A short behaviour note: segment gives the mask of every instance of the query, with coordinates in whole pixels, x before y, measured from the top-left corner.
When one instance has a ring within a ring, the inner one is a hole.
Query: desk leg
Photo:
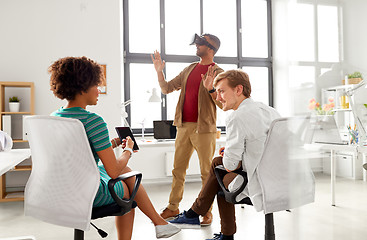
[[[6,194],[6,183],[5,172],[4,174],[0,176],[0,200],[5,198]]]
[[[366,154],[364,153],[362,153],[362,165],[366,164],[367,163]],[[367,181],[367,171],[364,169],[362,169],[363,173],[363,181]]]
[[[335,206],[335,189],[336,173],[335,158],[334,154],[334,150],[331,150],[330,154],[331,166],[331,200],[332,206]]]

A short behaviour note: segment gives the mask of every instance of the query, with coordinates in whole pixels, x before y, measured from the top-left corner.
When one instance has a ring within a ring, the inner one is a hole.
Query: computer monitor
[[[157,121],[153,121],[153,126],[154,138],[158,140],[171,140],[176,138],[176,131],[177,131],[175,126],[173,126],[173,120],[155,120]]]

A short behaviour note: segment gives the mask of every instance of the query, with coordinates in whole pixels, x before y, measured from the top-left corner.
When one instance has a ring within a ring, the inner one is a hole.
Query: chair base
[[[275,240],[275,235],[265,235],[265,238],[263,239],[268,240]]]
[[[84,240],[84,231],[78,229],[74,229],[74,240]]]
[[[265,240],[275,240],[274,223],[273,217],[273,213],[267,213],[269,214],[265,214]]]

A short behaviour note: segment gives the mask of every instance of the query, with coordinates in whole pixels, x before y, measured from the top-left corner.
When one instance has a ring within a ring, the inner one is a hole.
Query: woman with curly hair
[[[66,57],[58,60],[51,65],[48,70],[51,75],[50,84],[51,90],[56,97],[67,100],[67,104],[50,115],[78,119],[83,123],[92,151],[100,172],[100,185],[93,204],[94,207],[107,205],[113,202],[112,197],[107,189],[107,183],[111,178],[115,178],[124,173],[132,171],[127,165],[132,153],[132,148],[134,143],[129,136],[121,142],[118,138],[112,139],[110,143],[107,125],[99,115],[86,110],[87,105],[96,105],[98,100],[99,92],[98,86],[100,85],[104,77],[101,66],[94,61],[85,57]],[[155,210],[143,186],[141,184],[134,200],[136,201],[139,208],[154,224],[157,238],[166,238],[178,233],[180,229],[166,222]],[[133,208],[130,212],[122,216],[117,216],[115,220],[119,240],[131,239],[135,212]],[[120,197],[129,197],[130,189],[133,189],[135,179],[131,178],[124,181],[120,181],[116,189]],[[117,159],[112,149],[120,145],[123,147],[123,153]],[[102,161],[103,165],[98,165],[99,161]]]

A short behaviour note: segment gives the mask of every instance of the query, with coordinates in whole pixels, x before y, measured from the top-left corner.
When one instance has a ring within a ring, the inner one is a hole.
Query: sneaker
[[[222,233],[216,234],[218,233],[214,233],[214,237],[211,239],[205,239],[208,240],[223,240],[223,234]]]
[[[202,225],[200,226],[210,226],[213,220],[213,216],[211,212],[207,212],[205,215],[204,217],[203,215],[203,219],[200,224]]]
[[[169,222],[177,226],[178,227],[188,229],[196,229],[200,228],[200,222],[199,217],[189,218],[186,217],[186,211],[184,211],[184,212],[176,216],[176,218],[170,221]]]
[[[156,225],[155,228],[156,234],[156,238],[167,238],[172,236],[176,234],[181,231],[181,229],[169,223],[166,225]]]
[[[168,220],[170,220],[175,219],[173,218],[179,214],[179,209],[173,211],[167,208],[166,207],[160,215],[161,217],[167,221]]]

